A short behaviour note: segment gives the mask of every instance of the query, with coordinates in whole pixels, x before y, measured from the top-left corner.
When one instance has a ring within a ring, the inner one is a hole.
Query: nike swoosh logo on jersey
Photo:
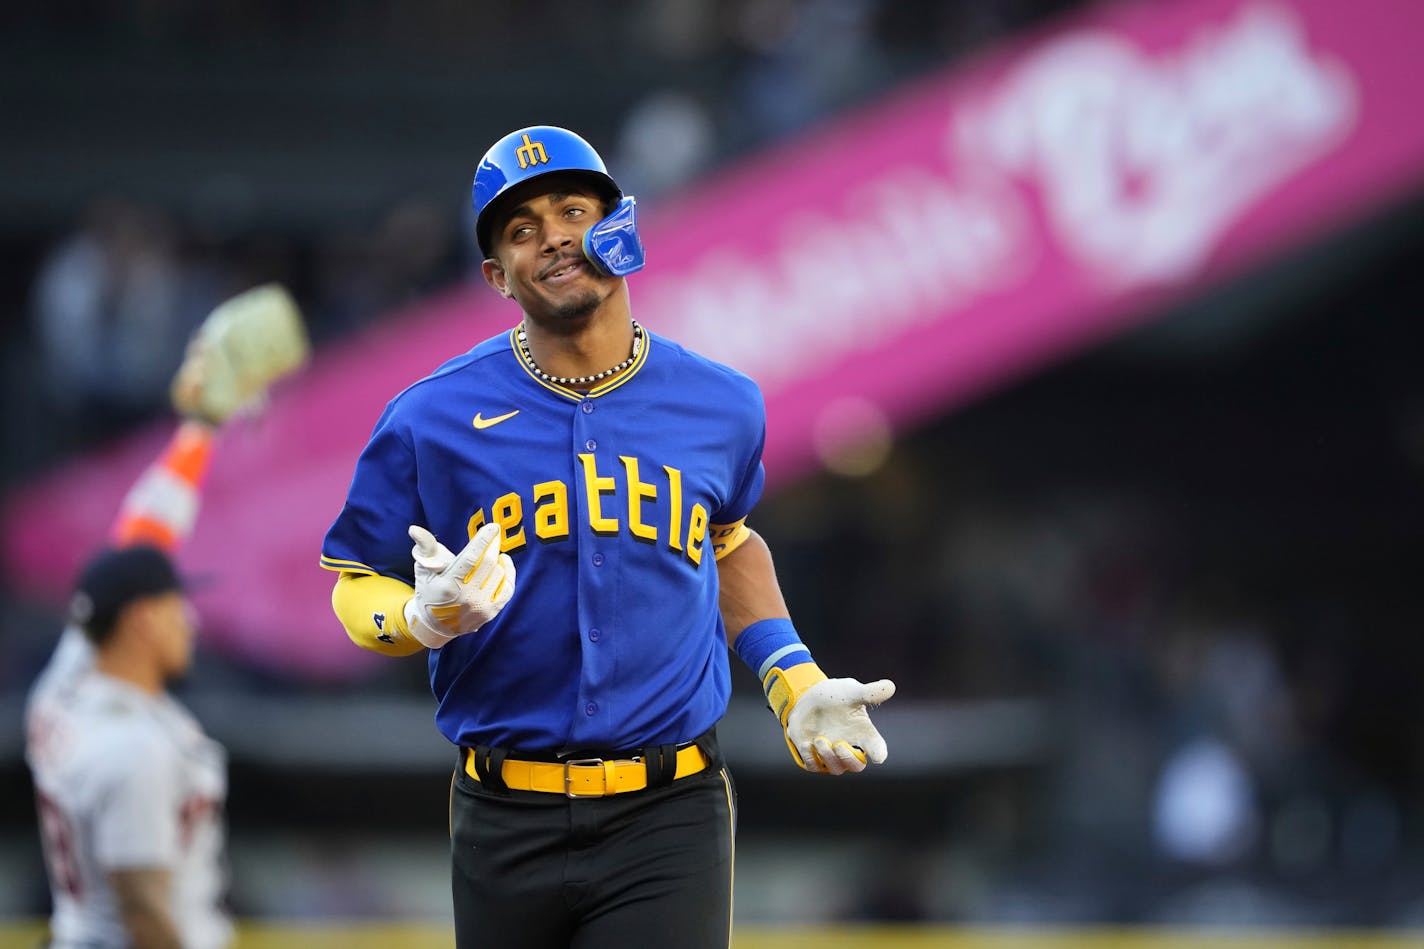
[[[482,417],[481,413],[477,413],[473,419],[473,426],[477,429],[485,429],[500,423],[518,414],[520,410],[514,410],[505,414],[491,418],[486,419]]]

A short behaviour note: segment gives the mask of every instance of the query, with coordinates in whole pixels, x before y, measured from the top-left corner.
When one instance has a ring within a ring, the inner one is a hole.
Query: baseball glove
[[[310,355],[310,343],[298,307],[282,286],[266,283],[231,298],[215,308],[192,337],[184,362],[171,386],[171,399],[176,412],[219,426],[236,412],[260,405],[271,383],[301,367]]]

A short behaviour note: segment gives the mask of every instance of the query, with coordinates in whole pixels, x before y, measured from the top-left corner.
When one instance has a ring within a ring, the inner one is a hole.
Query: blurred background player
[[[171,401],[182,418],[169,442],[127,492],[105,546],[80,571],[59,645],[31,689],[26,706],[26,757],[31,770],[52,896],[51,947],[211,948],[229,944],[234,928],[222,905],[226,887],[223,811],[227,785],[226,752],[165,688],[191,664],[196,616],[171,557],[193,530],[217,431],[238,409],[255,404],[273,379],[294,369],[307,355],[295,308],[283,290],[268,286],[238,296],[214,311],[192,341],[171,389]]]
[[[440,731],[461,750],[451,798],[452,870],[457,945],[527,949],[628,944],[652,935],[687,949],[725,948],[731,925],[735,795],[714,735],[730,693],[728,643],[760,678],[798,766],[839,776],[885,760],[887,747],[865,711],[893,695],[893,683],[826,678],[793,627],[764,541],[744,523],[762,494],[765,408],[753,380],[652,333],[632,319],[626,276],[644,265],[632,198],[622,193],[589,143],[566,129],[538,125],[511,133],[489,148],[475,175],[473,198],[485,279],[523,311],[523,322],[450,361],[391,401],[359,460],[345,506],[325,538],[322,565],[340,573],[332,602],[357,644],[396,656],[427,650]]]

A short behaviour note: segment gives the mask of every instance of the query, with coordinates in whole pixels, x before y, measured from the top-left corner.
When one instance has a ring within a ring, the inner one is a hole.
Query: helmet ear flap
[[[630,194],[619,199],[613,211],[584,233],[583,254],[596,268],[608,276],[622,277],[642,269],[645,264],[645,253],[636,225],[636,199]]]

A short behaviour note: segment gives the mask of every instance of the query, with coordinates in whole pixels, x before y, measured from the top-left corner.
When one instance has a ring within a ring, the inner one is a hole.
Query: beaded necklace
[[[522,356],[528,365],[537,376],[545,381],[564,386],[574,386],[595,383],[619,372],[631,366],[641,352],[644,336],[644,331],[637,321],[633,319],[632,324],[634,336],[630,355],[620,363],[600,373],[582,377],[564,377],[554,376],[544,371],[535,361],[529,348],[527,335],[522,321],[517,328],[516,337]]]

